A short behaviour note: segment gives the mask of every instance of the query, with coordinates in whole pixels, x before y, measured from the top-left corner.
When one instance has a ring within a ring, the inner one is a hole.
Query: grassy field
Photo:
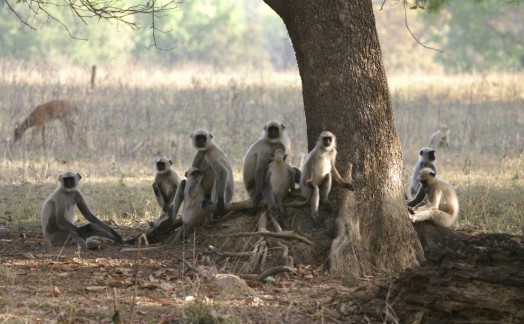
[[[12,220],[12,224],[21,228],[38,227],[41,204],[54,188],[58,174],[67,170],[79,171],[83,176],[83,191],[92,209],[104,219],[132,225],[143,224],[158,216],[158,209],[150,186],[153,179],[153,162],[160,154],[173,158],[177,170],[182,174],[189,164],[194,153],[189,144],[189,135],[195,128],[206,128],[212,131],[216,141],[228,154],[236,171],[237,199],[243,199],[240,171],[243,155],[248,147],[261,133],[261,126],[269,119],[283,120],[292,141],[291,163],[298,165],[306,152],[305,121],[298,73],[265,74],[259,73],[161,70],[145,66],[132,66],[125,70],[115,70],[99,66],[95,89],[89,87],[90,67],[62,68],[15,62],[0,62],[0,137],[3,141],[0,159],[0,217]],[[419,148],[428,144],[431,133],[444,123],[451,128],[450,149],[437,152],[440,175],[457,187],[462,211],[456,228],[468,231],[522,233],[524,222],[524,87],[522,73],[453,76],[431,75],[390,76],[389,80],[397,128],[402,144],[406,185],[418,156]],[[26,133],[21,143],[12,145],[14,125],[25,118],[35,106],[55,98],[65,98],[75,101],[81,109],[73,146],[67,146],[64,139],[65,129],[61,123],[51,123],[47,130],[47,147],[29,145],[30,131]]]

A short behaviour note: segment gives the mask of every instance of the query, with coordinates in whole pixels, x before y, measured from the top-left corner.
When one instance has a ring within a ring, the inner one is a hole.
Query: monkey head
[[[190,136],[194,147],[198,150],[206,150],[211,141],[213,137],[211,133],[205,129],[196,129]]]
[[[156,167],[157,171],[161,173],[166,172],[173,163],[172,160],[165,158],[167,157],[163,157],[156,161]]]
[[[417,178],[420,182],[424,188],[428,188],[430,184],[431,184],[435,181],[436,173],[430,168],[423,168],[419,173],[418,177]]]
[[[61,174],[58,179],[60,183],[61,187],[67,191],[75,190],[81,178],[80,173],[67,172],[62,174]]]
[[[277,121],[271,121],[267,123],[266,123],[263,128],[265,133],[265,136],[268,141],[272,143],[275,143],[281,140],[282,134],[285,128],[284,124],[281,123]]]
[[[271,161],[283,162],[286,160],[287,156],[286,152],[284,150],[280,149],[276,149],[273,154]]]
[[[320,135],[318,141],[318,142],[323,150],[330,150],[334,148],[335,148],[336,142],[336,136],[332,133],[328,131],[323,131]]]
[[[432,162],[436,160],[435,151],[434,149],[427,147],[422,147],[419,153],[419,161],[429,163],[427,162]]]

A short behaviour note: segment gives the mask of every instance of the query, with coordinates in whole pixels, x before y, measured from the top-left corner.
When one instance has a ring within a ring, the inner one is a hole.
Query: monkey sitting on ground
[[[328,211],[332,211],[332,206],[328,199],[328,196],[331,190],[332,180],[339,186],[352,191],[354,190],[353,185],[342,178],[336,168],[335,163],[337,154],[336,145],[336,136],[332,133],[328,131],[323,131],[318,138],[316,145],[306,158],[302,170],[300,182],[300,187],[302,196],[307,199],[311,199],[312,218],[317,225],[322,225],[324,220],[320,218],[318,211],[319,201],[323,204]]]
[[[409,218],[414,222],[428,220],[432,221],[438,225],[445,227],[450,227],[455,221],[459,212],[459,205],[457,196],[453,187],[446,181],[436,178],[436,174],[431,168],[425,168],[420,171],[417,179],[421,182],[421,186],[415,198],[406,204],[410,207],[410,212],[414,212]],[[427,197],[427,202],[424,204],[424,197]]]
[[[198,168],[203,174],[202,185],[206,198],[212,202],[217,204],[217,209],[216,216],[220,216],[224,214],[224,209],[225,203],[230,202],[234,194],[234,182],[233,173],[230,160],[221,148],[214,142],[212,134],[208,131],[204,129],[198,129],[190,135],[194,147],[198,150],[193,160],[192,167]]]
[[[181,180],[179,176],[175,170],[171,167],[173,162],[165,157],[163,157],[156,161],[156,173],[154,182],[152,185],[158,204],[162,208],[163,212],[167,212],[169,207],[172,203],[177,189],[180,184]]]
[[[275,151],[270,163],[269,162],[266,178],[266,182],[264,190],[264,198],[271,212],[277,214],[284,226],[289,229],[291,226],[287,218],[283,203],[283,201],[289,194],[290,190],[294,190],[295,184],[295,169],[288,165],[285,160],[287,156],[284,150],[280,149],[275,150]]]
[[[284,143],[285,136],[284,132],[285,126],[281,123],[277,121],[270,121],[263,126],[263,135],[255,142],[250,146],[244,158],[243,167],[243,178],[244,186],[249,195],[254,201],[255,206],[259,205],[263,197],[263,192],[265,177],[271,157],[273,156],[273,152],[278,149],[286,150]]]
[[[430,139],[429,146],[433,148],[449,148],[448,139],[450,132],[448,125],[442,124],[437,131],[432,134]]]
[[[419,173],[423,168],[429,168],[433,170],[433,172],[437,173],[436,161],[435,150],[432,148],[426,147],[422,147],[419,153],[419,159],[416,165],[410,180],[410,185],[407,194],[406,194],[408,199],[412,199],[412,198],[418,191],[421,185],[418,179]]]
[[[94,215],[90,211],[83,196],[78,189],[79,183],[81,176],[77,173],[67,172],[59,176],[59,184],[55,191],[46,199],[43,205],[41,217],[41,223],[43,235],[48,242],[52,245],[63,245],[67,243],[70,238],[82,248],[88,248],[86,240],[90,237],[97,236],[109,238],[118,243],[122,243],[122,237],[111,228]],[[86,220],[91,223],[78,227],[74,225],[76,220],[75,205],[76,205]]]

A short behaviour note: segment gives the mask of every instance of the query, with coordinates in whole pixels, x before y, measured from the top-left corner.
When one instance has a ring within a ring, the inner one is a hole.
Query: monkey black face
[[[205,135],[200,134],[195,136],[195,147],[198,148],[205,148],[207,143],[207,136]]]
[[[434,161],[436,160],[435,151],[436,150],[424,149],[420,151],[419,155],[423,157],[425,156],[427,161]]]
[[[167,166],[165,162],[158,161],[160,162],[156,162],[156,166],[158,171],[162,171],[166,170]]]
[[[330,136],[324,136],[326,137],[322,137],[322,143],[324,147],[329,147],[332,143],[333,138]]]
[[[280,137],[280,131],[279,127],[275,126],[269,126],[267,130],[267,135],[269,139],[276,139]]]
[[[68,177],[61,177],[63,185],[66,189],[70,189],[75,187],[75,177],[71,176],[66,176]]]

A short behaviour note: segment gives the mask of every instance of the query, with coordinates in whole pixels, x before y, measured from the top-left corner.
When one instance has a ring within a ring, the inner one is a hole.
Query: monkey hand
[[[307,180],[306,184],[307,184],[308,187],[313,189],[314,188],[314,184],[313,184],[312,180]]]
[[[350,191],[354,191],[354,186],[350,183],[348,182],[344,184],[344,188],[350,190]]]
[[[217,206],[217,210],[214,214],[217,216],[221,216],[225,214],[225,201],[223,197],[222,198],[218,198],[216,206]]]

